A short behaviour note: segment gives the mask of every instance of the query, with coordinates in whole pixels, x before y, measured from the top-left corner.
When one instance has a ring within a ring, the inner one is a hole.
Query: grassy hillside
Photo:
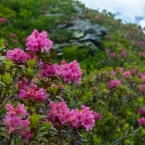
[[[49,34],[49,38],[55,43],[53,44],[69,43],[72,36],[72,32],[64,29],[58,29],[57,25],[64,25],[62,24],[72,25],[71,21],[78,18],[82,19],[88,19],[91,23],[105,27],[110,31],[106,34],[102,42],[94,52],[90,53],[86,47],[81,49],[76,45],[71,45],[73,46],[63,48],[61,52],[62,54],[55,59],[54,62],[59,62],[62,58],[69,62],[75,59],[79,62],[83,72],[83,76],[81,84],[78,86],[74,85],[68,86],[63,90],[67,95],[64,97],[71,108],[79,107],[82,103],[89,107],[93,110],[101,113],[102,117],[101,121],[97,122],[93,130],[83,134],[83,141],[75,144],[96,145],[132,145],[134,144],[143,145],[145,138],[145,120],[145,111],[144,109],[145,101],[145,35],[141,27],[135,24],[128,23],[123,24],[121,19],[116,20],[114,14],[106,11],[100,12],[86,8],[85,5],[78,1],[68,0],[5,0],[1,0],[0,9],[0,38],[4,38],[6,50],[13,49],[17,47],[24,49],[27,36],[35,29],[39,31],[46,30]],[[74,7],[73,2],[83,9],[84,16],[83,18],[79,16],[77,11]]]

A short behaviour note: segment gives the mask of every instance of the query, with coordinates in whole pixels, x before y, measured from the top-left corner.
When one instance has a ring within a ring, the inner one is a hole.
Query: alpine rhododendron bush
[[[53,43],[48,37],[47,31],[43,31],[40,33],[35,29],[30,36],[26,40],[26,49],[22,50],[19,48],[15,48],[12,50],[3,47],[3,39],[1,39],[1,47],[0,45],[1,52],[0,63],[1,67],[0,82],[0,88],[1,92],[0,103],[1,114],[0,115],[1,119],[0,126],[0,144],[22,144],[26,145],[35,144],[70,144],[74,143],[79,144],[79,142],[86,142],[81,135],[81,133],[91,130],[94,126],[95,122],[102,119],[100,113],[92,111],[90,108],[82,104],[79,108],[73,108],[71,105],[71,109],[67,104],[67,100],[68,102],[65,86],[68,85],[79,85],[81,81],[82,75],[82,71],[79,65],[76,60],[69,63],[65,62],[63,59],[60,65],[53,62],[53,57],[56,55],[52,47]]]
[[[54,145],[139,145],[145,145],[145,38],[144,29],[136,24],[126,23],[122,23],[122,19],[116,19],[114,14],[106,11],[92,10],[85,7],[81,2],[73,0],[1,0],[0,5],[0,93],[0,145],[43,145],[47,144]],[[73,31],[61,27],[72,25],[72,21],[78,19],[87,20],[94,24],[105,27],[109,30],[100,44],[96,44],[95,48],[87,45],[87,41],[82,43],[83,47],[74,43],[72,46],[67,45],[59,50],[53,46],[72,42]],[[79,8],[81,9],[81,13],[78,13]],[[52,48],[55,48],[58,53]]]

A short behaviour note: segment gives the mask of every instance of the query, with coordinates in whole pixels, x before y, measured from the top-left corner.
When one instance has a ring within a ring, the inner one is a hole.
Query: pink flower
[[[40,34],[37,30],[34,30],[31,35],[27,38],[27,41],[26,46],[27,46],[26,50],[29,50],[33,52],[42,52],[50,50],[52,47],[53,42],[49,39],[47,37],[48,35],[46,31],[42,31]]]
[[[119,67],[119,70],[120,72],[124,72],[124,68],[123,67]]]
[[[145,82],[145,74],[139,73],[140,78],[141,76],[142,82]]]
[[[110,73],[110,75],[115,76],[116,74],[114,70],[111,70]]]
[[[111,49],[107,48],[106,47],[105,52],[109,53],[111,51],[109,50]]]
[[[100,21],[101,20],[101,16],[97,16],[96,15],[95,20]]]
[[[64,89],[65,87],[59,84],[51,84],[51,87],[54,87]]]
[[[99,113],[91,111],[90,108],[83,105],[82,106],[82,110],[78,111],[77,109],[72,109],[70,112],[70,110],[67,106],[64,100],[62,100],[62,101],[58,103],[52,102],[51,101],[49,105],[51,109],[47,114],[48,118],[54,123],[61,123],[63,125],[68,124],[73,128],[77,130],[82,127],[86,129],[87,130],[91,130],[95,123],[95,120],[101,120],[102,117],[101,116]]]
[[[22,41],[24,42],[27,42],[27,39],[25,38],[24,37]]]
[[[41,66],[41,70],[39,74],[39,75],[41,78],[44,77],[50,77],[54,75],[58,74],[58,72],[60,69],[60,67],[56,64],[52,64],[48,65],[48,64],[41,63],[40,68]]]
[[[134,45],[136,43],[133,41],[131,41],[131,45]]]
[[[140,46],[144,46],[144,40],[143,42],[142,40],[138,42],[139,47]]]
[[[139,126],[145,126],[145,118],[143,117],[139,119],[138,118],[138,122]]]
[[[14,50],[8,50],[7,53],[6,57],[8,58],[15,63],[26,63],[26,62],[29,58],[29,57],[24,51],[19,48],[15,48]]]
[[[70,84],[73,82],[71,81],[75,81],[76,84],[79,84],[81,80],[82,74],[82,72],[79,65],[75,59],[74,61],[67,64],[64,59],[61,63],[60,70],[58,73],[58,75],[62,77],[65,83],[66,82]]]
[[[5,48],[8,44],[8,42],[4,42],[4,43]]]
[[[111,89],[116,88],[116,86],[121,85],[121,81],[116,79],[117,80],[111,80],[107,88],[110,90]]]
[[[94,115],[94,119],[97,120],[102,120],[102,115],[101,117],[100,113],[95,112],[93,113]]]
[[[0,18],[0,22],[3,23],[7,22],[6,21],[6,19],[4,18]]]
[[[65,116],[70,113],[70,111],[65,101],[63,99],[62,101],[57,103],[53,102],[49,102],[51,103],[49,105],[51,109],[47,114],[48,118],[54,123],[57,123],[58,121],[62,124],[65,124],[67,122],[67,118]]]
[[[15,33],[12,33],[11,32],[10,37],[14,38],[16,35]]]
[[[37,85],[35,85],[36,81],[36,79],[32,79],[30,83],[29,81],[30,84],[28,84],[28,80],[25,78],[23,78],[23,80],[18,82],[18,85],[20,89],[18,96],[19,99],[28,99],[36,101],[40,101],[41,102],[45,100],[46,98],[46,94],[44,89],[42,88],[39,89]]]
[[[27,130],[23,130],[20,132],[24,139],[24,140],[28,140],[33,137],[29,129],[25,129]]]
[[[137,72],[136,68],[132,68],[131,67],[130,72],[132,75],[136,75],[137,73]]]
[[[144,93],[145,91],[145,84],[141,84],[140,87],[140,92]]]
[[[18,96],[19,99],[30,99],[31,100],[43,102],[46,98],[46,94],[44,89],[42,88],[39,89],[37,85],[33,85],[29,86],[24,87],[26,88],[20,89]]]
[[[144,57],[145,56],[145,52],[140,52],[139,55],[140,57]]]
[[[12,40],[13,43],[18,43],[18,40]]]
[[[143,115],[141,114],[145,114],[145,112],[142,108],[138,108],[137,112],[139,113],[137,114]],[[145,106],[142,107],[145,108]]]
[[[123,57],[126,57],[127,53],[126,55],[126,51],[122,51],[120,55]]]
[[[8,111],[5,118],[3,119],[3,123],[7,126],[8,130],[8,134],[10,134],[16,130],[21,126],[22,128],[24,127],[28,127],[30,123],[29,120],[29,118],[26,118],[27,113],[28,114],[26,110],[24,109],[24,105],[19,103],[17,108],[13,108],[15,107],[11,104],[7,104],[5,109]]]
[[[112,57],[112,59],[116,57],[116,54],[114,53],[110,53],[110,55],[109,55],[111,59]]]
[[[130,71],[127,71],[122,74],[122,78],[128,77],[131,76]]]

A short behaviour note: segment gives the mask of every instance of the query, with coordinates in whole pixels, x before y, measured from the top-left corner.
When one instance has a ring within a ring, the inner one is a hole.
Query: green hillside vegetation
[[[65,98],[71,109],[72,108],[78,107],[83,104],[90,106],[91,110],[98,112],[102,115],[102,120],[98,121],[97,122],[92,130],[87,132],[80,132],[83,136],[79,137],[77,142],[73,142],[69,144],[71,145],[144,145],[145,143],[145,123],[139,123],[139,119],[145,117],[145,108],[144,110],[145,102],[145,35],[142,28],[136,24],[127,23],[123,24],[121,19],[115,19],[115,15],[105,10],[102,13],[97,10],[92,10],[85,7],[85,5],[78,1],[68,0],[1,0],[0,9],[0,18],[5,18],[5,22],[0,22],[0,38],[3,38],[5,43],[5,50],[13,49],[17,47],[24,49],[27,36],[30,35],[33,30],[37,29],[40,33],[43,29],[47,31],[51,40],[55,43],[60,44],[65,42],[69,43],[73,32],[56,28],[60,24],[66,24],[71,25],[71,20],[79,17],[77,12],[72,3],[76,4],[83,9],[85,17],[90,20],[92,24],[97,24],[106,28],[110,31],[106,34],[102,42],[94,52],[92,53],[86,48],[79,49],[78,45],[73,45],[70,47],[66,47],[62,49],[61,54],[54,59],[54,62],[59,62],[63,59],[69,62],[74,60],[78,61],[83,72],[83,77],[80,85],[66,85],[66,89],[63,90],[66,95]],[[3,135],[0,127],[0,142],[2,139],[1,134]],[[0,79],[2,82],[2,71],[1,70]],[[66,142],[61,145],[69,145]],[[5,51],[0,54],[5,55]],[[12,145],[16,145],[15,141]]]

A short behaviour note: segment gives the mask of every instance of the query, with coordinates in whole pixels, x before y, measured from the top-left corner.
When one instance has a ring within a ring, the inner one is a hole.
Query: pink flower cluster
[[[19,99],[28,99],[30,100],[43,102],[46,98],[46,94],[44,89],[42,88],[39,89],[37,85],[34,84],[35,80],[32,80],[31,84],[29,85],[28,86],[28,81],[29,80],[25,79],[22,81],[18,82],[18,83],[20,90],[18,96]]]
[[[122,51],[120,55],[123,57],[126,57],[127,55],[126,51]]]
[[[79,65],[75,59],[74,61],[67,64],[64,59],[61,63],[61,65],[59,66],[55,64],[49,64],[51,65],[46,64],[42,64],[41,69],[42,70],[39,75],[41,76],[39,77],[44,77],[48,76],[49,77],[54,75],[58,75],[63,78],[63,81],[68,83],[71,84],[73,80],[74,81],[75,81],[76,84],[79,84],[81,80],[82,74],[82,72]]]
[[[15,48],[14,50],[8,50],[7,53],[6,57],[10,59],[12,61],[16,63],[27,63],[25,62],[29,59],[29,55],[24,52],[24,51],[19,48]]]
[[[10,134],[17,130],[19,127],[19,130],[21,126],[24,129],[19,132],[22,133],[26,131],[26,129],[28,133],[29,131],[29,134],[25,134],[24,137],[25,139],[29,139],[31,136],[31,134],[28,127],[29,127],[30,122],[28,116],[27,118],[28,113],[27,112],[24,108],[24,105],[19,103],[17,108],[14,108],[12,104],[7,104],[5,108],[8,111],[5,118],[3,119],[3,123],[7,126],[8,130],[9,135]]]
[[[126,71],[122,74],[122,78],[123,78],[131,76],[130,71]]]
[[[110,53],[110,55],[109,55],[111,59],[112,57],[112,59],[116,57],[116,54],[114,53]]]
[[[33,52],[41,52],[48,51],[51,47],[52,49],[52,45],[53,43],[50,39],[46,38],[49,36],[48,35],[46,31],[42,31],[40,34],[37,30],[34,30],[31,35],[27,38],[27,41],[26,46],[27,46],[26,50],[29,50]]]
[[[143,117],[139,119],[138,118],[138,122],[139,126],[145,126],[145,118]]]
[[[145,57],[145,52],[140,52],[139,55],[141,57]]]
[[[117,85],[121,85],[121,81],[116,79],[117,80],[111,80],[107,88],[110,90],[114,88],[116,88]]]
[[[101,21],[101,16],[97,16],[96,15],[95,20],[100,21]]]
[[[11,33],[10,36],[11,37],[13,38],[17,36],[16,35],[15,33]]]
[[[142,108],[138,108],[137,113],[141,115],[144,114],[145,114],[145,112]],[[142,107],[145,108],[145,106]]]
[[[140,40],[138,43],[139,46],[144,46],[144,41]]]
[[[82,110],[74,109],[70,110],[66,104],[66,103],[63,99],[62,101],[58,103],[52,102],[51,101],[49,105],[51,109],[47,114],[48,118],[54,123],[61,123],[63,125],[68,124],[73,128],[77,130],[82,127],[86,129],[87,130],[91,130],[95,123],[95,120],[100,120],[102,119],[100,114],[92,111],[91,112],[90,108],[83,105],[82,106]]]
[[[144,93],[145,91],[145,84],[141,84],[140,87],[140,92]]]
[[[111,70],[110,73],[110,75],[115,76],[116,74],[115,70]]]
[[[6,19],[4,18],[0,18],[0,22],[3,23],[7,22],[6,21]]]
[[[141,77],[143,84],[145,81],[145,74],[139,73],[139,76]]]
[[[70,84],[73,82],[71,81],[75,81],[76,84],[79,84],[81,80],[82,74],[82,72],[79,65],[75,59],[74,61],[67,64],[64,59],[61,63],[60,70],[58,74],[59,75],[62,77],[63,77],[64,82],[66,82]]]
[[[58,72],[60,69],[58,65],[56,64],[52,64],[48,65],[48,64],[41,63],[40,65],[41,69],[41,72],[39,74],[40,77],[46,77],[46,76],[50,77],[54,75],[58,74]]]

